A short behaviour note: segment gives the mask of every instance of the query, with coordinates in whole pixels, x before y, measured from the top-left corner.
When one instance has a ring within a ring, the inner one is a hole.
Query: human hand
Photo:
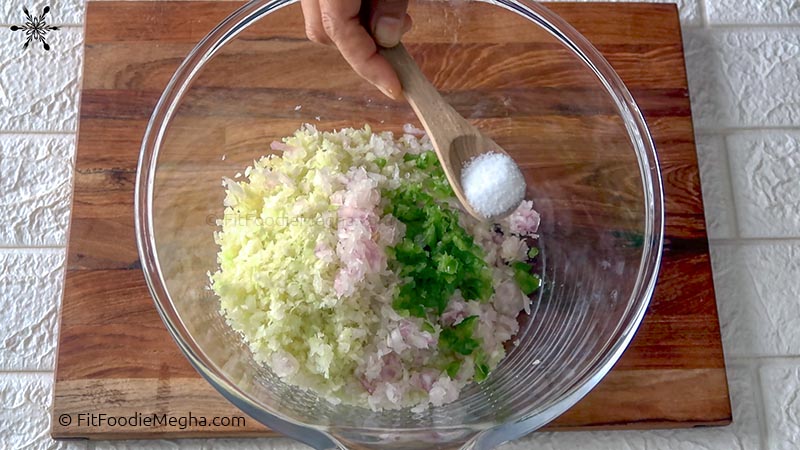
[[[400,82],[393,68],[377,51],[379,45],[383,47],[392,47],[398,44],[402,35],[411,28],[411,18],[406,12],[409,0],[362,0],[347,0],[300,0],[304,17],[306,34],[311,41],[327,45],[335,45],[345,59],[360,76],[373,84],[387,96],[394,99],[400,99],[402,90]],[[362,11],[362,6],[368,10],[368,17]]]

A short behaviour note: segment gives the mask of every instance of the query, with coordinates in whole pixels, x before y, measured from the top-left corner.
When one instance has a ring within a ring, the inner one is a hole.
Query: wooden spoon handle
[[[436,137],[439,141],[436,149],[448,149],[449,145],[462,131],[465,125],[458,121],[459,115],[444,99],[439,92],[429,81],[401,42],[397,46],[390,48],[382,48],[378,51],[394,68],[400,80],[404,95],[431,138]],[[440,155],[440,159],[449,159],[449,155]]]
[[[439,93],[422,72],[416,62],[408,52],[402,43],[390,48],[381,48],[379,52],[392,66],[395,70],[399,78],[405,94],[409,101],[420,98],[431,97],[440,97]]]

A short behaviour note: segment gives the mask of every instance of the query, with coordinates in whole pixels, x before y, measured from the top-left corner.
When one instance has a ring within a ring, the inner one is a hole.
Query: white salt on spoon
[[[515,209],[524,199],[526,188],[526,183],[524,177],[519,168],[510,156],[504,153],[488,152],[480,155],[466,162],[461,172],[461,184],[466,198],[475,211],[486,218],[498,218]]]

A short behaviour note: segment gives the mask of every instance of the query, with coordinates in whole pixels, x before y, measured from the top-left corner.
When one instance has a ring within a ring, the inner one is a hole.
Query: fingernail
[[[390,98],[394,100],[398,100],[397,99],[392,89],[378,85],[375,86],[385,95]]]
[[[376,40],[379,45],[389,48],[393,47],[399,43],[402,33],[402,29],[403,21],[397,18],[390,16],[382,16],[377,19],[374,34]]]
[[[410,17],[411,16],[406,15],[406,17],[404,18],[402,27],[401,32],[403,35],[409,31],[410,31],[413,25],[412,21]]]

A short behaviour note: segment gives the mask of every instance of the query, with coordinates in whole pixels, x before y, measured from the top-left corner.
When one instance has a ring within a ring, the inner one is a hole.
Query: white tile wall
[[[785,450],[800,448],[800,223],[800,5],[799,0],[679,0],[704,195],[734,413],[734,424],[730,427],[672,431],[565,433],[537,434],[509,444],[503,449],[742,449]],[[287,440],[213,440],[71,443],[51,441],[48,434],[56,324],[64,262],[65,232],[74,155],[84,7],[84,0],[0,1],[0,118],[0,367],[0,448],[155,449],[301,449]],[[18,51],[22,41],[7,26],[22,21],[22,3],[37,15],[46,3],[51,6],[50,22],[68,27],[51,35],[53,50],[45,54],[40,48]]]
[[[790,127],[797,124],[800,101],[800,91],[796,88],[800,80],[800,35],[794,27],[766,28],[726,29],[705,28],[688,30],[684,33],[690,86],[696,123],[700,129],[718,129],[744,127]]]
[[[72,174],[75,152],[75,134],[65,135],[4,135],[0,134],[0,193],[0,215],[4,224],[0,230],[0,246],[64,246],[66,242],[66,231],[68,227]]]
[[[760,369],[761,384],[764,394],[764,403],[767,427],[767,444],[771,449],[780,450],[795,450],[800,448],[800,395],[797,388],[800,383],[800,368],[795,364],[766,364]]]
[[[720,311],[726,354],[730,357],[769,356],[800,356],[800,240],[794,241],[764,242],[718,243],[712,247],[712,261],[715,272],[716,292]]]
[[[3,306],[0,310],[0,370],[23,371],[52,371],[54,367],[58,314],[63,278],[65,253],[63,249],[2,249],[0,253],[0,267],[4,268],[0,274],[0,302]]]
[[[755,25],[770,24],[787,24],[796,25],[800,24],[800,3],[796,0],[716,0],[707,2],[709,22],[714,25],[739,24],[751,24]]]
[[[729,135],[727,141],[735,202],[737,206],[737,213],[739,234],[743,237],[796,237],[800,228],[800,131],[770,131],[738,133]]]
[[[84,442],[53,441],[49,436],[50,413],[49,409],[52,402],[52,381],[53,375],[49,373],[0,373],[0,422],[2,426],[0,430],[0,448],[6,449],[35,450],[41,449],[56,450],[82,450],[87,448]]]
[[[84,0],[32,0],[25,2],[5,1],[0,4],[0,24],[5,25],[17,25],[25,23],[25,16],[23,10],[23,6],[27,7],[30,14],[36,17],[40,16],[43,12],[45,6],[50,6],[51,10],[45,17],[46,23],[54,25],[78,25],[83,23],[84,8],[85,4]]]
[[[0,31],[0,91],[4,93],[0,105],[0,132],[75,132],[77,128],[79,77],[82,55],[82,28],[69,27],[47,34],[51,48],[49,52],[43,51],[40,43],[32,43],[28,51],[21,51],[24,40],[20,31],[13,32],[6,26],[1,26]],[[11,3],[20,3],[15,0]]]

